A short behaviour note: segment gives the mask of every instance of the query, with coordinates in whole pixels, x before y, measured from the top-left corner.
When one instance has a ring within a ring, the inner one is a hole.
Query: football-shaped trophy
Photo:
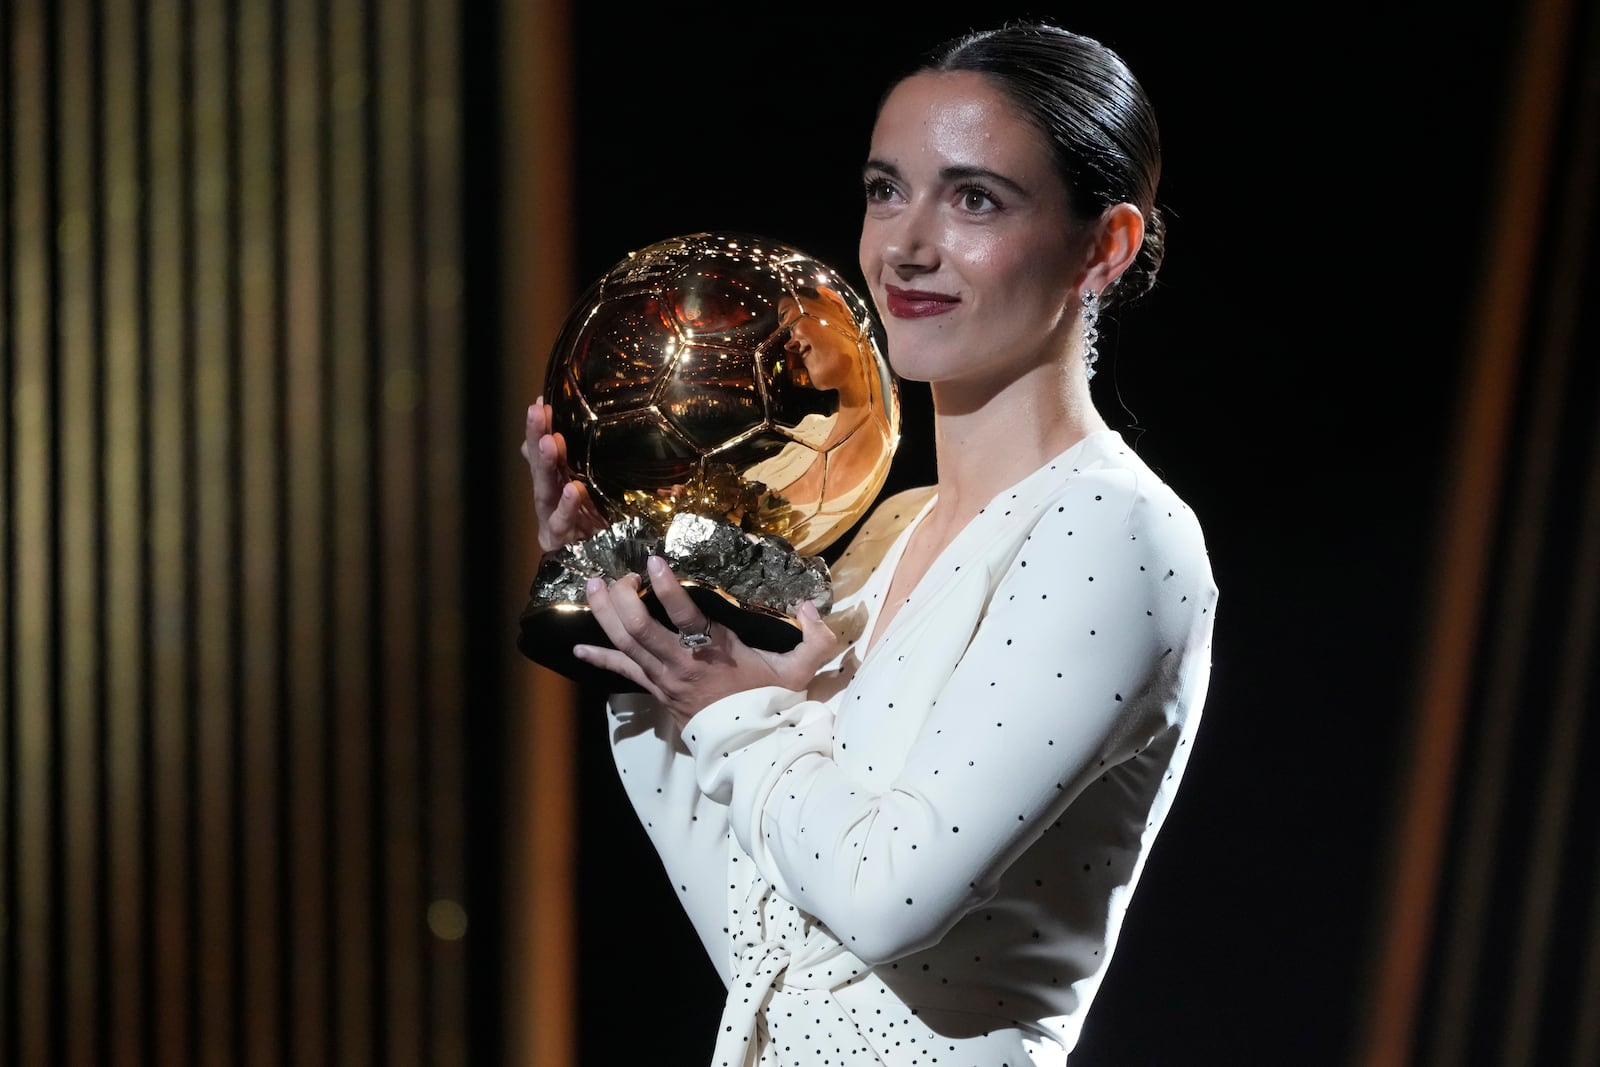
[[[544,395],[566,444],[570,477],[583,483],[610,526],[586,540],[543,557],[520,620],[518,647],[525,656],[569,677],[620,691],[638,688],[621,676],[586,665],[570,654],[574,644],[610,645],[585,603],[586,579],[644,575],[647,557],[661,555],[709,619],[733,631],[753,647],[786,652],[801,640],[795,609],[805,599],[826,615],[833,601],[829,569],[820,554],[867,512],[885,482],[900,434],[898,396],[870,307],[829,266],[782,242],[742,233],[698,233],[666,239],[633,252],[591,284],[573,307],[551,353]],[[668,621],[644,579],[641,594],[653,616]]]

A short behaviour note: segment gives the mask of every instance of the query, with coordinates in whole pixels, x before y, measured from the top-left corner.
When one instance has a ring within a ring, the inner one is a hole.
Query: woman
[[[1096,413],[1089,386],[1098,310],[1146,291],[1161,257],[1157,130],[1146,98],[1119,58],[1094,40],[1031,23],[967,36],[891,88],[880,107],[867,160],[860,266],[886,327],[887,355],[897,375],[931,384],[938,483],[881,501],[834,568],[837,617],[862,623],[837,634],[803,603],[800,645],[784,655],[753,650],[706,620],[657,559],[648,578],[677,630],[656,624],[638,601],[636,579],[589,586],[588,601],[615,648],[580,647],[583,660],[628,676],[645,691],[610,701],[613,749],[626,789],[729,990],[713,1064],[1064,1064],[1115,946],[1124,911],[1186,764],[1207,686],[1215,587],[1197,519]],[[543,402],[530,407],[526,443],[546,551],[602,526],[581,485],[568,481]]]

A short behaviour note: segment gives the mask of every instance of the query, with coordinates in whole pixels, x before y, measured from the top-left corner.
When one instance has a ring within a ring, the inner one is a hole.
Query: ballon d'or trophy
[[[899,400],[869,306],[831,269],[803,252],[764,237],[737,233],[697,233],[668,239],[632,252],[592,284],[574,305],[552,351],[544,395],[566,444],[570,477],[583,483],[610,526],[542,558],[520,620],[519,649],[528,658],[576,680],[626,692],[639,687],[618,675],[583,664],[570,653],[574,644],[610,645],[585,602],[586,579],[641,574],[641,595],[653,616],[670,626],[645,577],[647,557],[660,555],[708,618],[757,648],[785,652],[800,642],[796,607],[807,599],[826,615],[834,599],[828,564],[818,555],[866,513],[884,484],[899,437]]]

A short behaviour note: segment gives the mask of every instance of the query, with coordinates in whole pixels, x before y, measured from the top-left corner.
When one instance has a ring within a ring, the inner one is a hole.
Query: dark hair
[[[1137,256],[1115,285],[1102,294],[1102,307],[1128,302],[1150,290],[1164,254],[1165,222],[1155,203],[1161,163],[1158,126],[1148,97],[1121,57],[1099,42],[1046,23],[1013,21],[998,28],[970,33],[938,48],[916,72],[970,71],[982,74],[998,86],[1046,137],[1075,213],[1082,219],[1095,219],[1111,204],[1131,202],[1144,216],[1145,236]]]

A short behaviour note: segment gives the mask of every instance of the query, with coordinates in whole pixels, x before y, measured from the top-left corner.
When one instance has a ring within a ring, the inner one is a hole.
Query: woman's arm
[[[917,680],[938,665],[917,662],[918,639],[904,633],[906,659],[884,683],[883,645],[841,699],[868,701],[848,712],[919,724],[903,765],[888,786],[875,788],[834,758],[835,725],[826,706],[779,687],[736,695],[704,709],[684,729],[704,792],[729,804],[730,823],[739,842],[784,897],[822,920],[845,945],[868,962],[893,959],[931,943],[991,894],[998,875],[1091,783],[1124,760],[1136,759],[1161,732],[1179,729],[1204,690],[1214,587],[1198,526],[1165,487],[1144,485],[1131,470],[1079,475],[1054,498],[1002,574],[980,619],[931,617],[918,625],[966,628],[971,642],[942,686],[919,699]]]

